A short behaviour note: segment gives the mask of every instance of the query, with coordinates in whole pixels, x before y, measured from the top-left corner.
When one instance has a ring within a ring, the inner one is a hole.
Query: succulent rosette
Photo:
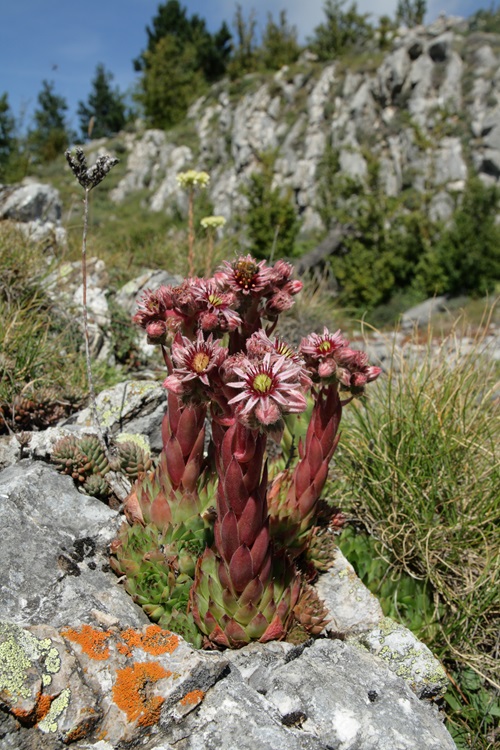
[[[224,434],[218,459],[217,520],[215,524],[215,550],[207,549],[198,564],[191,599],[192,612],[198,627],[212,644],[235,648],[254,640],[265,641],[284,637],[300,592],[301,582],[295,569],[284,556],[273,558],[270,543],[265,495],[267,487],[267,473],[263,465],[265,438],[263,433],[250,430],[236,421]]]

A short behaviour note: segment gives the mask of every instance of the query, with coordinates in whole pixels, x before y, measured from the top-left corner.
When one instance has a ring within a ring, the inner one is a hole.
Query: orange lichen
[[[164,701],[164,697],[151,695],[151,687],[156,682],[171,675],[171,673],[155,662],[138,663],[117,671],[117,678],[112,690],[114,703],[127,715],[128,721],[137,721],[140,726],[150,726],[158,722],[162,705]]]
[[[97,630],[88,625],[83,624],[80,630],[68,628],[61,631],[61,634],[69,640],[78,643],[81,647],[84,653],[92,659],[97,660],[104,660],[108,658],[110,654],[106,641],[110,638],[112,632]]]
[[[11,710],[11,712],[22,725],[27,726],[32,726],[35,720],[35,715],[36,707],[29,710],[14,707]]]
[[[36,711],[36,722],[41,721],[47,714],[49,710],[54,697],[49,695],[41,694],[40,695],[37,702]]]
[[[40,693],[37,697],[35,706],[29,709],[25,709],[13,707],[10,711],[23,726],[32,726],[40,721],[45,717],[49,710],[54,697]]]
[[[148,653],[154,655],[158,655],[166,653],[173,653],[179,645],[179,637],[167,630],[162,629],[159,625],[152,625],[147,628],[145,633],[131,629],[124,630],[121,634],[122,639],[127,643],[129,648],[139,648]]]
[[[96,718],[89,718],[84,720],[72,730],[68,732],[65,738],[65,744],[68,744],[72,742],[80,739],[84,739],[90,732],[93,728],[96,722]]]
[[[191,705],[196,705],[202,701],[205,695],[204,690],[197,689],[187,693],[180,701],[180,704],[184,706]]]
[[[130,649],[126,644],[122,643],[118,643],[116,647],[118,652],[128,657],[131,656],[132,653]]]

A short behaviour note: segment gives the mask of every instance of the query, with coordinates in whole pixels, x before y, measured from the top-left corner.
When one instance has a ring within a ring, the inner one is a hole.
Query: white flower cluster
[[[206,188],[210,180],[210,177],[208,173],[203,171],[199,172],[192,170],[178,173],[176,178],[179,186],[185,189],[189,189],[195,187]]]
[[[207,230],[212,229],[214,230],[222,227],[226,224],[226,220],[223,216],[215,215],[211,215],[213,216],[208,216],[201,219],[200,223],[202,228]]]

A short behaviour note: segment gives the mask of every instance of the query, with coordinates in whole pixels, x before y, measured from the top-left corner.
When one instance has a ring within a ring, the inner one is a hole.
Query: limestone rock
[[[101,425],[114,436],[123,431],[145,435],[148,439],[153,450],[160,450],[162,446],[161,441],[161,423],[166,409],[166,393],[160,382],[144,380],[130,380],[118,384],[112,388],[104,390],[97,396],[96,403],[97,411]],[[86,408],[63,421],[62,426],[76,425],[85,428],[93,426],[93,418],[90,408]]]
[[[439,662],[422,642],[418,640],[410,630],[388,618],[384,618],[377,626],[367,633],[358,636],[355,640],[365,646],[373,653],[386,661],[392,671],[406,681],[419,698],[429,698],[440,697],[446,692],[448,685],[446,673]]]
[[[44,223],[48,221],[55,225],[61,220],[61,203],[58,191],[49,185],[29,181],[24,184],[11,186],[0,186],[0,219],[9,219],[20,222],[28,222],[35,221]]]
[[[138,626],[148,619],[118,584],[116,576],[109,569],[106,546],[114,537],[121,522],[121,516],[94,498],[79,493],[70,477],[59,474],[54,467],[42,463],[25,460],[4,470],[0,475],[0,510],[2,530],[2,543],[0,547],[0,617],[21,625],[34,624],[49,624],[56,627],[69,621],[95,623],[96,617],[91,610],[104,613],[125,625]]]

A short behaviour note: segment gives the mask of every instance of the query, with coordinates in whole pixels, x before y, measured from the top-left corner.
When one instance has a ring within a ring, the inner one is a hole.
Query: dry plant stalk
[[[94,421],[101,441],[107,454],[107,447],[97,411],[95,389],[93,379],[91,364],[89,331],[88,327],[86,254],[88,227],[89,203],[89,192],[102,181],[119,160],[106,154],[99,157],[93,166],[88,167],[85,155],[82,149],[78,147],[74,152],[67,150],[65,155],[72,172],[84,190],[84,222],[82,238],[82,283],[83,287],[82,304],[87,376],[89,388],[90,406]]]

